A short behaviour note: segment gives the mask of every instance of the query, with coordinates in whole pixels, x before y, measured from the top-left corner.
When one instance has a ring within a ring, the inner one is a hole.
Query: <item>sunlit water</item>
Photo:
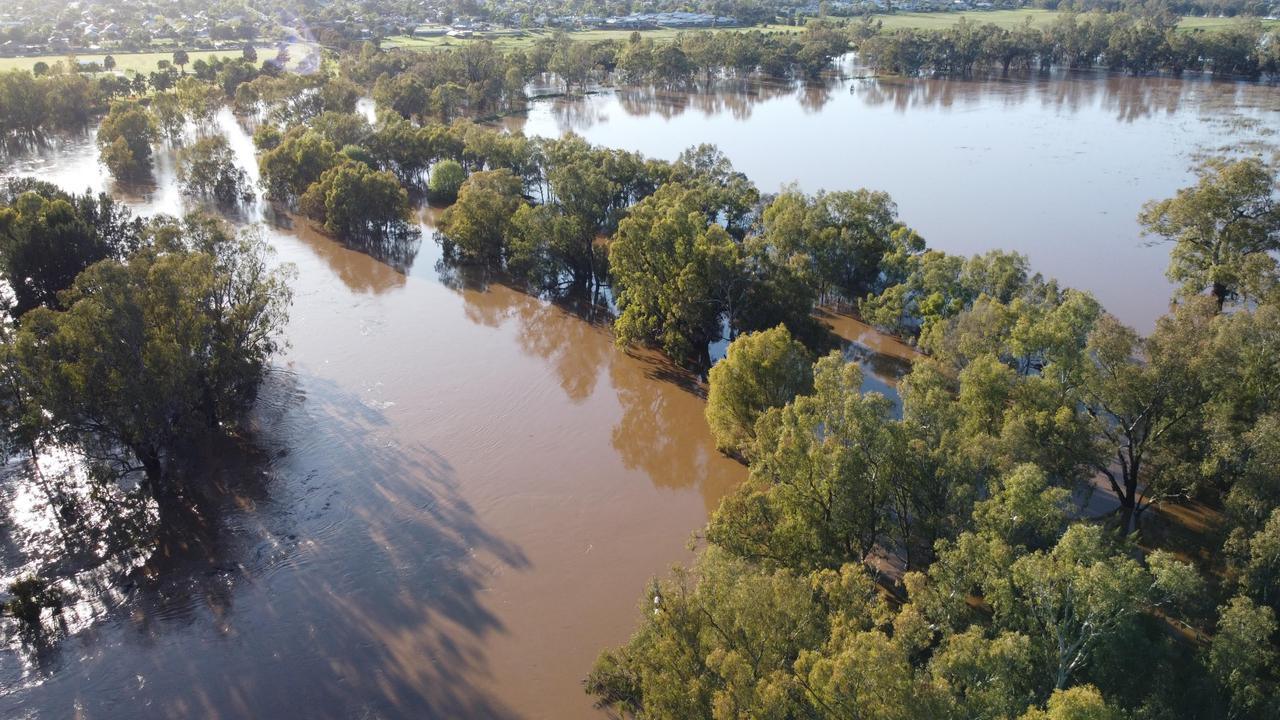
[[[522,293],[440,271],[429,209],[421,211],[422,243],[363,254],[301,226],[262,225],[280,261],[298,267],[288,349],[272,367],[245,441],[210,449],[193,477],[214,497],[200,522],[163,531],[143,568],[130,572],[131,560],[86,573],[65,627],[43,644],[13,639],[0,657],[0,715],[7,717],[408,717],[565,718],[595,715],[579,684],[599,649],[625,640],[637,617],[636,603],[649,577],[690,556],[685,542],[746,471],[714,451],[697,394],[654,355],[625,353],[614,346],[601,310],[573,312]],[[1158,312],[1168,289],[1160,277],[1166,251],[1140,248],[1131,219],[1141,201],[1181,185],[1199,137],[1264,137],[1274,118],[1259,99],[1272,88],[1122,79],[1057,80],[1040,83],[837,83],[822,91],[776,87],[700,96],[621,91],[581,100],[535,102],[525,129],[543,134],[573,128],[594,140],[668,157],[694,142],[715,141],[766,190],[796,178],[808,189],[871,186],[893,191],[906,218],[936,246],[961,252],[1008,246],[1028,251],[1039,269],[1096,292],[1121,316],[1138,323]],[[170,151],[159,153],[155,188],[119,188],[102,172],[89,136],[11,162],[7,174],[33,174],[72,190],[108,190],[146,214],[181,210]],[[10,469],[3,574],[11,578],[43,557],[29,538],[52,530],[24,473]],[[828,319],[868,370],[867,388],[890,392],[911,350],[842,316]],[[250,136],[224,111],[217,122],[255,178]],[[1133,111],[1126,85],[1178,95],[1155,110]],[[1117,304],[1103,276],[1114,271],[1127,281]],[[243,212],[247,220],[271,215],[260,202]],[[1257,121],[1210,122],[1216,111]],[[1135,188],[1115,179],[1124,167]]]
[[[964,255],[999,248],[1029,254],[1034,269],[1074,287],[1092,291],[1112,313],[1145,333],[1166,310],[1172,287],[1164,276],[1169,247],[1148,247],[1135,219],[1145,201],[1169,196],[1193,180],[1191,168],[1207,154],[1248,152],[1270,154],[1280,122],[1280,88],[1270,84],[1096,74],[1056,72],[1050,75],[979,81],[935,79],[855,79],[866,71],[846,60],[844,78],[807,85],[761,81],[726,83],[713,92],[658,91],[651,88],[609,90],[583,98],[558,98],[535,101],[526,116],[507,123],[532,135],[555,136],[572,130],[594,143],[640,151],[647,156],[672,159],[691,144],[714,143],[766,193],[794,182],[807,191],[868,188],[890,192],[904,221],[923,234],[930,246]]]

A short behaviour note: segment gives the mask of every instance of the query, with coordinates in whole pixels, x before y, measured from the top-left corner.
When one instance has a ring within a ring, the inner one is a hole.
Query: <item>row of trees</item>
[[[1280,477],[1276,470],[1276,415],[1280,410],[1280,303],[1274,254],[1280,247],[1275,173],[1257,160],[1210,163],[1197,184],[1143,210],[1142,221],[1152,235],[1175,243],[1170,275],[1182,284],[1177,306],[1146,339],[1117,322],[1089,296],[1028,275],[1023,258],[999,253],[953,262],[936,253],[915,254],[901,298],[880,304],[910,317],[924,354],[900,382],[901,412],[879,393],[863,393],[859,367],[835,353],[818,360],[783,327],[739,336],[711,372],[707,418],[718,444],[749,462],[750,479],[723,501],[706,528],[707,549],[696,566],[654,584],[642,602],[641,626],[625,646],[601,654],[587,686],[605,705],[639,717],[1078,718],[1274,718],[1280,689]],[[1223,508],[1220,528],[1198,537],[1191,564],[1163,547],[1165,533],[1126,536],[1136,515],[1151,502],[1187,496]],[[1113,490],[1122,524],[1081,516],[1094,477]]]
[[[38,78],[27,71],[0,71],[0,151],[15,142],[27,144],[58,130],[80,129],[86,127],[95,116],[102,112],[113,93],[103,91],[99,85],[86,77],[75,74],[65,74]]]
[[[591,147],[572,135],[560,140],[530,142],[530,162],[485,163],[462,184],[457,203],[442,216],[438,234],[451,258],[502,270],[541,289],[609,282],[620,314],[614,326],[619,342],[657,345],[678,362],[703,370],[710,365],[708,344],[719,339],[726,327],[734,334],[784,324],[818,347],[824,338],[810,314],[818,302],[852,301],[892,283],[908,258],[924,249],[922,240],[896,219],[896,208],[886,194],[863,191],[811,195],[789,190],[762,206],[757,189],[712,146],[693,147],[672,163],[646,161],[634,154]],[[463,157],[491,131],[474,128],[466,136]],[[518,144],[527,142],[517,136],[500,136]]]
[[[373,87],[373,96],[381,110],[409,119],[430,119],[447,122],[458,117],[479,117],[506,113],[523,106],[525,84],[540,73],[554,73],[569,90],[607,79],[615,72],[626,81],[679,85],[729,72],[744,74],[759,72],[775,76],[813,76],[829,66],[833,58],[848,51],[848,35],[830,24],[813,22],[803,32],[779,34],[759,32],[687,32],[668,42],[656,42],[635,32],[628,41],[580,41],[563,32],[541,38],[527,50],[500,51],[489,42],[476,42],[454,49],[379,52],[370,44],[357,56],[343,58],[342,76]]]
[[[1081,15],[1065,13],[1041,28],[1028,23],[1016,29],[1004,29],[992,24],[980,25],[963,18],[950,28],[939,30],[902,29],[883,33],[875,23],[865,22],[854,31],[860,58],[874,68],[905,75],[925,73],[966,76],[979,71],[1044,68],[1055,65],[1078,68],[1100,67],[1137,74],[1158,71],[1208,71],[1220,76],[1255,78],[1280,72],[1280,58],[1274,31],[1266,31],[1259,23],[1243,23],[1211,31],[1178,31],[1178,17],[1158,14],[1138,16],[1121,13],[1093,12]]]
[[[281,76],[279,66],[268,63],[260,67],[251,58],[215,58],[196,60],[192,68],[195,77],[187,76],[168,61],[161,61],[159,69],[149,74],[134,73],[130,76],[109,74],[93,77],[80,73],[78,67],[65,67],[58,63],[55,72],[38,62],[34,73],[23,70],[11,70],[0,73],[0,148],[15,141],[26,144],[39,140],[56,131],[83,129],[108,109],[113,102],[126,99],[186,92],[191,93],[197,87],[218,86],[228,98],[234,97],[239,86],[261,76],[276,77]],[[186,54],[180,51],[174,55],[186,65]]]

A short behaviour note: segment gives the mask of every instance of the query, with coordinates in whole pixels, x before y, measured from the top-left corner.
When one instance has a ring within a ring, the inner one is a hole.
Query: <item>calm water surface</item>
[[[570,718],[596,715],[579,684],[599,650],[628,637],[647,578],[690,556],[685,542],[746,471],[715,452],[702,415],[703,404],[656,357],[617,350],[599,312],[565,309],[504,287],[440,271],[425,209],[422,243],[359,252],[287,221],[262,225],[279,258],[298,267],[287,352],[272,367],[245,443],[209,450],[198,477],[213,497],[200,523],[168,531],[146,566],[133,574],[82,584],[61,637],[40,647],[13,642],[0,654],[0,717],[401,717]],[[1131,219],[1141,201],[1176,189],[1197,150],[1217,136],[1262,141],[1273,124],[1272,88],[1143,80],[1055,80],[978,84],[839,82],[820,89],[757,85],[701,96],[626,90],[577,101],[538,102],[523,125],[531,133],[574,129],[593,140],[671,158],[687,145],[713,140],[766,190],[798,178],[806,189],[868,186],[888,189],[933,245],[962,253],[1007,246],[1030,252],[1037,268],[1095,292],[1131,323],[1155,316],[1168,289],[1160,278],[1166,251],[1140,248]],[[117,188],[101,172],[90,137],[8,166],[76,190],[110,190],[147,214],[181,209],[168,152],[158,156],[156,188]],[[828,319],[868,370],[867,387],[890,392],[910,350],[842,316]],[[7,502],[0,547],[6,580],[27,569],[14,538],[40,536],[38,513]],[[218,122],[252,173],[252,144],[225,112]],[[22,490],[22,473],[13,471],[2,486],[9,497]],[[246,220],[270,214],[257,203]]]
[[[1144,201],[1169,196],[1192,179],[1191,169],[1206,152],[1271,152],[1271,142],[1280,126],[1280,88],[1266,84],[1056,73],[1048,76],[987,81],[916,79],[845,79],[808,86],[748,81],[707,93],[622,89],[576,99],[555,98],[535,102],[527,116],[508,123],[530,134],[554,136],[573,130],[594,143],[641,151],[646,155],[671,160],[691,144],[714,143],[766,193],[794,182],[807,191],[868,188],[890,192],[903,220],[923,234],[930,246],[964,255],[1000,248],[1029,254],[1034,269],[1072,286],[1092,291],[1112,313],[1145,332],[1166,309],[1172,288],[1164,276],[1169,248],[1145,246],[1135,219]],[[856,77],[861,71],[850,63],[845,74]]]

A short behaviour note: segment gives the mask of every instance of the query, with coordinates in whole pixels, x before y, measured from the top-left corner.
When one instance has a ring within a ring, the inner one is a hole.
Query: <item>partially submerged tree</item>
[[[346,240],[380,240],[405,229],[405,222],[409,214],[408,195],[391,172],[372,170],[363,162],[347,161],[328,170],[302,194],[299,204],[303,213],[322,223],[326,231]]]
[[[461,186],[456,203],[443,212],[439,226],[439,235],[446,250],[464,262],[501,268],[505,259],[507,238],[512,218],[523,203],[520,180],[507,169],[472,173]]]
[[[740,253],[738,245],[721,226],[710,221],[703,212],[700,192],[673,183],[662,186],[657,192],[638,203],[621,223],[610,247],[610,261],[619,313],[614,329],[619,343],[639,342],[658,346],[676,360],[702,368],[709,366],[709,343],[719,338],[724,310],[723,293],[739,274]]]
[[[224,137],[216,135],[199,139],[192,145],[180,151],[178,157],[178,177],[185,194],[210,200],[225,206],[252,201],[253,191],[247,172],[236,164],[234,154]]]
[[[118,180],[137,180],[150,172],[152,163],[152,145],[157,139],[156,126],[149,112],[139,104],[130,102],[121,102],[113,105],[109,113],[103,120],[98,132],[97,139],[103,162]]]
[[[26,315],[16,341],[22,372],[56,439],[80,447],[90,459],[112,462],[118,472],[142,469],[150,492],[160,496],[176,491],[166,481],[164,466],[179,439],[235,421],[253,398],[271,354],[277,349],[291,296],[281,271],[270,268],[265,243],[251,235],[233,235],[214,220],[192,217],[184,222],[160,219],[151,228],[151,242],[122,262],[108,259],[85,270],[66,293],[67,310],[38,309]]]
[[[333,143],[314,131],[295,128],[286,133],[277,146],[259,156],[261,181],[268,197],[287,203],[295,203],[308,188],[328,170],[340,163],[342,159]]]
[[[106,195],[69,196],[52,188],[35,188],[13,199],[10,206],[0,205],[0,270],[14,295],[13,315],[18,316],[37,306],[60,308],[58,293],[71,285],[78,274],[100,260],[120,256],[137,244],[141,222],[133,219],[129,212]]]
[[[1280,249],[1280,206],[1277,202],[1275,172],[1256,157],[1232,161],[1220,159],[1211,160],[1201,166],[1198,184],[1178,191],[1175,197],[1147,204],[1139,218],[1146,232],[1174,244],[1167,275],[1178,284],[1182,295],[1198,295],[1208,290],[1221,309],[1227,302],[1259,298],[1273,287],[1277,278],[1277,264],[1273,253]]]

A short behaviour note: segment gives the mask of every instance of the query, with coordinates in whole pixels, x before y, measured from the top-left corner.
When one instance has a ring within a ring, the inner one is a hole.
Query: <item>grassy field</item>
[[[1036,26],[1043,26],[1053,21],[1060,13],[1039,9],[1022,9],[1018,10],[976,11],[961,13],[901,13],[875,16],[887,30],[908,28],[917,29],[940,29],[949,27],[965,17],[978,24],[992,24],[1011,29],[1029,21]],[[473,39],[458,39],[445,36],[423,37],[398,36],[387,38],[383,47],[400,47],[414,49],[428,49],[457,47],[477,39],[488,39],[500,48],[509,49],[527,47],[541,37],[549,35],[551,30],[507,30],[476,34]],[[1219,18],[1185,17],[1179,27],[1183,29],[1215,30],[1245,21],[1237,18]],[[587,41],[598,40],[620,40],[630,36],[632,30],[588,30],[571,33],[574,39]],[[641,30],[645,37],[657,40],[669,39],[683,31],[674,29]],[[754,28],[774,32],[796,32],[799,28],[782,25],[771,25]],[[1267,27],[1280,25],[1280,21],[1263,21]]]
[[[109,53],[116,59],[116,71],[150,72],[157,69],[158,62],[162,60],[172,61],[172,51],[132,53],[117,52],[100,54],[76,54],[77,60],[100,62]],[[31,70],[37,62],[43,61],[51,65],[60,61],[67,61],[67,54],[59,55],[0,58],[0,71],[18,70]],[[193,63],[198,59],[208,59],[215,56],[228,57],[239,57],[241,52],[240,48],[229,48],[224,50],[204,51],[188,51],[189,61]],[[295,61],[313,51],[313,45],[299,43],[289,45],[291,60]],[[264,44],[258,47],[260,62],[275,56],[274,46]],[[190,72],[190,64],[186,68]]]
[[[1179,29],[1186,30],[1216,30],[1246,21],[1240,18],[1204,17],[1184,17],[1179,24]],[[1270,28],[1280,26],[1280,20],[1262,20],[1261,24],[1265,27]]]
[[[552,31],[539,29],[523,31],[498,31],[490,33],[478,33],[473,39],[488,39],[501,48],[522,48],[530,46],[540,38],[552,35]],[[395,36],[385,39],[383,47],[401,47],[413,49],[428,49],[453,47],[465,44],[474,40],[451,38],[446,36],[424,37]],[[623,40],[631,36],[632,30],[585,30],[571,33],[572,39],[586,41],[611,40]],[[640,31],[643,36],[657,40],[666,40],[674,37],[683,30],[661,29]],[[797,32],[799,28],[783,25],[768,25],[749,28],[769,32]],[[725,28],[729,30],[742,28]]]
[[[979,11],[959,13],[902,13],[875,16],[887,30],[908,28],[926,30],[947,28],[959,21],[962,17],[978,24],[993,24],[1010,29],[1018,27],[1029,19],[1036,26],[1042,26],[1052,22],[1059,12],[1039,9],[1021,9],[1019,10]],[[1178,27],[1184,30],[1216,30],[1246,21],[1238,18],[1184,17]],[[1280,21],[1263,21],[1263,25],[1269,27],[1280,25]]]
[[[962,18],[966,18],[978,24],[992,24],[1011,29],[1019,26],[1029,18],[1034,25],[1042,25],[1050,23],[1057,14],[1057,12],[1039,9],[1022,9],[1016,10],[981,11],[958,13],[899,13],[875,16],[887,30],[904,29],[919,29],[923,30],[942,29],[952,26]]]

